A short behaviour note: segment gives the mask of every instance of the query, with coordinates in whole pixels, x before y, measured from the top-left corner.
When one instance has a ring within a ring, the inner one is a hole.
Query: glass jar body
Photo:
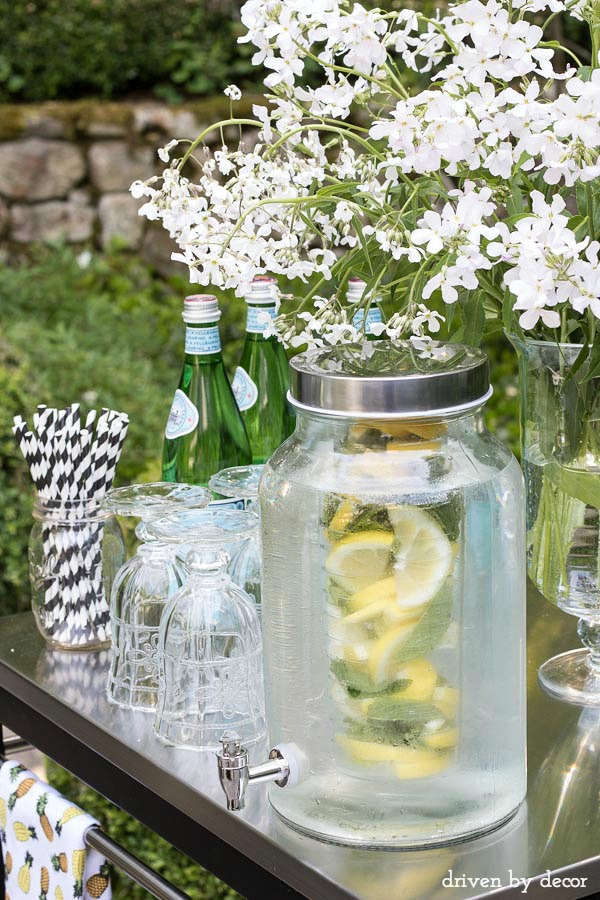
[[[263,619],[268,719],[271,743],[295,743],[306,758],[308,776],[294,788],[270,789],[271,804],[290,825],[328,841],[374,847],[415,846],[450,842],[487,831],[511,817],[525,796],[525,582],[523,482],[519,466],[510,453],[485,430],[481,413],[452,419],[419,421],[338,419],[299,410],[296,433],[267,462],[260,492],[263,551]]]
[[[110,613],[109,606],[110,588],[117,572],[125,560],[125,547],[122,532],[115,517],[101,509],[100,501],[87,499],[63,501],[37,499],[34,509],[34,523],[29,540],[29,565],[32,594],[32,608],[37,627],[44,638],[54,648],[92,651],[110,644]]]

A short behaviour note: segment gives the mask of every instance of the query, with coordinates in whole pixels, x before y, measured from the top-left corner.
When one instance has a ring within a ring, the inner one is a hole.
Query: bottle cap
[[[348,282],[347,291],[347,302],[352,304],[357,303],[363,298],[366,286],[366,282],[358,277],[351,277]],[[379,303],[381,298],[375,295],[372,302]]]
[[[271,276],[263,275],[254,277],[250,290],[245,297],[246,303],[272,305],[279,302],[277,279]]]
[[[205,323],[218,322],[221,317],[217,299],[214,295],[204,294],[194,294],[186,297],[184,301],[184,308],[182,316],[184,322],[189,323]]]

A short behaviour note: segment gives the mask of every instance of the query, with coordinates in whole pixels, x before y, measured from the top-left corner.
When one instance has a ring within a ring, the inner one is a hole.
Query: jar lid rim
[[[338,416],[367,416],[422,417],[445,413],[452,414],[482,405],[490,396],[489,362],[485,352],[467,345],[429,341],[418,347],[411,341],[374,340],[322,349],[311,350],[290,359],[290,400],[297,407]]]

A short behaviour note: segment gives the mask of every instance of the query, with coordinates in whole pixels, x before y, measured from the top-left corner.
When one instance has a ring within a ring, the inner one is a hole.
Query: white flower
[[[427,253],[432,254],[438,253],[444,246],[444,242],[443,238],[449,233],[439,214],[433,211],[427,211],[419,222],[421,226],[413,231],[411,236],[413,243],[418,246],[425,245]]]
[[[239,87],[233,84],[230,84],[225,88],[223,92],[229,99],[233,101],[237,101],[241,99],[242,93]]]
[[[350,204],[345,201],[341,201],[337,203],[334,213],[334,219],[340,222],[347,223],[351,221],[353,216],[353,212]]]
[[[84,250],[77,255],[76,260],[77,264],[80,269],[84,269],[88,268],[93,259],[93,254],[88,250]]]
[[[431,310],[423,304],[418,304],[417,313],[413,319],[412,325],[413,333],[420,336],[422,335],[423,328],[427,328],[430,332],[435,333],[439,332],[440,328],[440,322],[445,321],[445,317],[435,310]]]
[[[163,147],[157,150],[157,154],[161,160],[166,163],[169,162],[170,156],[170,150],[174,148],[178,144],[178,140],[173,139]]]

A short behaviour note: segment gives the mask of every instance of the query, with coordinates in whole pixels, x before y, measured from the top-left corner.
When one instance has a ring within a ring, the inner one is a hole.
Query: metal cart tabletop
[[[29,612],[0,620],[0,721],[250,899],[296,897],[326,900],[357,897],[366,900],[459,900],[487,896],[540,898],[589,896],[600,890],[600,708],[583,709],[558,702],[542,692],[537,683],[537,666],[551,655],[578,646],[574,620],[545,602],[530,586],[528,602],[528,667],[529,792],[527,802],[511,822],[487,836],[461,844],[420,851],[373,851],[332,846],[301,835],[281,823],[268,805],[266,784],[251,785],[247,794],[247,809],[241,813],[228,813],[218,782],[215,754],[172,750],[159,743],[152,734],[152,716],[120,710],[106,701],[107,650],[91,654],[47,651]],[[267,748],[258,748],[252,761]]]

